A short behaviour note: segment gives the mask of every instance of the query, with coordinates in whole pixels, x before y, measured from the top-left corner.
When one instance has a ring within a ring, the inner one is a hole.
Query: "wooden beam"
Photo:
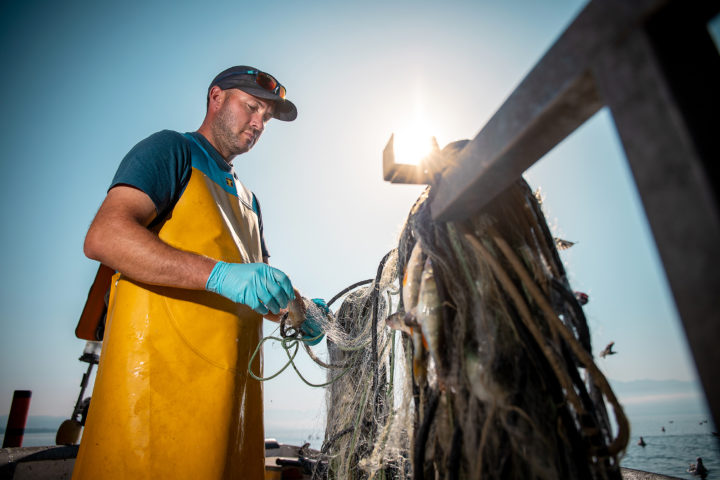
[[[720,356],[720,216],[718,210],[718,171],[712,166],[720,160],[720,143],[717,138],[717,116],[720,111],[720,57],[706,27],[709,16],[694,5],[675,2],[603,54],[595,69],[599,89],[611,112],[633,174],[695,362],[716,426],[720,420],[720,383],[716,379]]]
[[[590,2],[514,91],[482,130],[459,155],[454,166],[445,173],[436,186],[435,197],[431,205],[433,218],[439,220],[459,219],[472,215],[495,196],[506,188],[526,170],[603,106],[590,73],[599,54],[635,28],[643,19],[666,3],[666,0],[595,0]]]

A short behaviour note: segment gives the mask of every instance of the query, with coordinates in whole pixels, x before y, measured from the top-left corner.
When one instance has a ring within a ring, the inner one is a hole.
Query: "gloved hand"
[[[319,298],[311,300],[316,308],[307,308],[305,319],[301,325],[300,328],[303,334],[302,341],[312,346],[318,344],[324,336],[324,332],[322,326],[322,318],[330,313],[330,311],[324,300]]]
[[[220,261],[214,267],[206,283],[206,290],[217,293],[237,303],[245,304],[261,315],[267,314],[268,310],[275,314],[282,308],[286,307],[289,301],[295,297],[294,291],[290,280],[283,272],[264,263],[254,263],[244,264],[228,263]]]

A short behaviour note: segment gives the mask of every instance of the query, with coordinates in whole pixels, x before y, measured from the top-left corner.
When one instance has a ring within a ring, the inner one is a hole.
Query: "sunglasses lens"
[[[256,75],[256,83],[260,86],[266,90],[276,94],[281,98],[285,98],[286,91],[284,87],[278,83],[275,78],[270,75],[263,72],[258,72]],[[276,89],[278,90],[276,93]]]
[[[264,73],[261,72],[256,75],[256,82],[263,88],[269,91],[274,91],[277,86],[277,83],[274,78]]]

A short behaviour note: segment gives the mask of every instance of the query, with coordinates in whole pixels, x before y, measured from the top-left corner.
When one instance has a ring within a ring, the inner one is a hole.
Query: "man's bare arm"
[[[155,205],[147,194],[130,186],[119,185],[109,191],[90,227],[85,240],[84,251],[89,258],[97,260],[137,281],[150,284],[192,289],[204,289],[208,278],[217,260],[173,248],[162,241],[157,235],[145,228],[156,217]]]

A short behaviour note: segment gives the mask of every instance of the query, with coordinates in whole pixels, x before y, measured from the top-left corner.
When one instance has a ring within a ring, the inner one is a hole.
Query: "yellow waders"
[[[249,377],[247,371],[249,359],[261,339],[261,316],[214,293],[144,285],[116,273],[113,281],[102,353],[88,417],[72,479],[198,479],[264,479],[264,444],[262,390],[261,383]],[[249,192],[239,185],[239,200],[194,166],[189,182],[170,217],[159,229],[158,236],[169,245],[230,262],[262,262],[258,223]],[[258,355],[252,368],[254,372],[261,372],[261,359]]]

